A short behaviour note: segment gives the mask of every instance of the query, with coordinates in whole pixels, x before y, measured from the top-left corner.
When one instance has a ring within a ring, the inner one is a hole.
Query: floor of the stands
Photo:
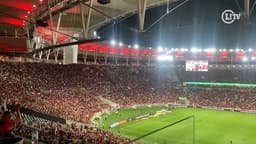
[[[256,115],[252,114],[233,112],[214,110],[203,109],[185,108],[179,108],[171,110],[172,111],[166,114],[137,121],[133,121],[117,127],[110,129],[109,126],[113,123],[117,121],[144,114],[157,111],[163,109],[163,107],[145,107],[147,108],[142,108],[121,110],[117,112],[113,112],[107,115],[103,115],[99,123],[100,127],[111,132],[134,139],[154,130],[172,123],[190,115],[195,115],[195,144],[255,144],[256,142],[255,131],[256,133]],[[146,137],[137,142],[139,143],[154,144],[193,144],[193,119],[189,119]]]

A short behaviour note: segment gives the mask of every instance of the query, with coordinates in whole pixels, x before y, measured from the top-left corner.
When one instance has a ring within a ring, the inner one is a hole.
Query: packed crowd
[[[90,89],[97,86],[96,80],[92,77],[86,74],[86,71],[83,75],[78,69],[76,70],[73,66],[65,67],[61,65],[33,64],[9,63],[0,63],[0,83],[1,91],[0,95],[1,99],[6,99],[8,104],[16,103],[20,103],[22,107],[35,110],[36,111],[52,115],[71,120],[82,122],[89,122],[92,115],[96,112],[109,107],[101,103],[97,98],[97,91]]]
[[[124,143],[129,141],[129,139],[128,139],[113,135],[112,133],[105,131],[99,129],[94,127],[86,127],[68,126],[56,123],[48,122],[49,123],[44,123],[36,121],[35,121],[28,126],[27,124],[24,128],[17,132],[17,134],[24,137],[28,137],[35,141],[39,141],[47,143],[58,144],[70,144],[68,143],[77,144],[117,144]]]
[[[125,66],[81,65],[66,65],[68,66],[54,64],[32,63],[22,63],[0,62],[0,85],[1,91],[0,96],[0,100],[6,100],[8,104],[18,103],[23,107],[42,113],[51,115],[70,120],[86,123],[90,123],[92,117],[96,112],[100,112],[104,109],[110,110],[112,108],[100,100],[99,97],[103,97],[112,101],[118,104],[122,107],[128,107],[134,105],[139,105],[169,103],[179,103],[179,97],[187,97],[191,105],[198,106],[211,106],[235,108],[250,110],[256,110],[256,99],[255,90],[248,88],[241,88],[237,89],[229,88],[210,88],[184,87],[177,85],[178,79],[175,70],[161,67],[133,66]],[[109,143],[120,143],[123,139],[97,129],[86,129],[82,131],[77,131],[73,129],[67,129],[63,127],[52,127],[48,125],[36,125],[44,128],[43,132],[49,132],[47,137],[41,139],[49,139],[51,134],[60,135],[56,138],[60,138],[64,132],[67,140],[70,137],[81,138],[85,137],[90,138],[91,143],[101,143],[107,140],[114,140]],[[59,131],[53,131],[59,128]]]
[[[191,103],[191,105],[198,106],[215,107],[228,108],[242,110],[256,110],[256,93],[255,89],[251,88],[223,88],[213,87],[209,88],[195,87],[186,88],[185,93],[186,97],[187,96]]]
[[[98,97],[101,96],[111,100],[123,107],[134,105],[162,103],[173,103],[178,102],[179,97],[187,97],[195,105],[230,107],[239,107],[245,109],[256,109],[254,102],[255,97],[253,89],[245,88],[236,89],[228,88],[223,89],[219,88],[201,88],[176,86],[177,77],[173,71],[165,68],[149,67],[108,66],[86,65],[69,65],[67,66],[51,64],[31,63],[16,63],[0,62],[0,86],[1,88],[0,99],[7,99],[7,104],[16,103],[20,103],[22,107],[32,109],[36,111],[70,120],[73,120],[86,123],[90,123],[90,119],[94,113],[110,108],[107,104],[103,104]],[[184,95],[184,90],[186,91]]]
[[[61,65],[34,63],[16,63],[0,62],[0,83],[1,91],[0,96],[2,99],[6,99],[8,104],[16,103],[20,103],[22,107],[35,110],[35,111],[60,117],[65,119],[88,123],[90,122],[90,119],[94,113],[111,108],[107,105],[102,103],[97,97],[102,96],[112,100],[122,106],[127,106],[135,104],[147,104],[169,102],[174,102],[177,97],[176,92],[178,90],[169,85],[173,81],[157,74],[157,70],[153,68],[143,67],[130,67],[122,66],[118,67],[114,66],[99,66],[71,65],[65,66]],[[162,77],[158,79],[154,77]],[[130,100],[131,96],[133,101]]]
[[[55,122],[31,115],[23,114],[20,113],[20,105],[15,105],[10,108],[6,109],[7,105],[1,105],[0,114],[0,144],[14,143],[23,141],[25,137],[31,140],[32,143],[38,143],[39,141],[44,143],[59,144],[114,144],[118,144],[125,143],[129,141],[129,139],[120,137],[113,134],[109,132],[101,130],[95,127],[84,125],[78,125],[75,123],[68,125]],[[28,116],[34,120],[28,119]]]

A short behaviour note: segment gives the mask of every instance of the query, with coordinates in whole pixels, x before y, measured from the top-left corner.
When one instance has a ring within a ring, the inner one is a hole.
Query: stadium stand
[[[110,106],[102,102],[98,97],[103,97],[112,101],[120,105],[120,107],[130,107],[136,105],[179,103],[179,97],[186,97],[192,106],[205,106],[237,109],[246,110],[256,110],[256,103],[255,90],[252,88],[246,88],[194,86],[184,86],[177,84],[176,73],[177,72],[182,81],[189,80],[189,74],[178,70],[175,73],[173,69],[167,69],[160,67],[134,66],[94,65],[66,65],[35,63],[24,63],[0,62],[0,86],[1,88],[0,99],[10,105],[19,103],[22,108],[30,109],[36,112],[64,119],[85,123],[85,127],[73,126],[67,126],[63,124],[46,119],[32,113],[22,113],[25,125],[39,130],[39,140],[48,143],[54,142],[65,143],[79,141],[78,143],[120,143],[128,140],[103,131],[91,126],[91,119],[95,113],[104,110],[111,110]],[[243,70],[240,69],[232,71],[232,76],[223,76],[223,81],[233,81],[232,77],[240,77]],[[18,134],[27,137],[31,137],[31,128],[23,127]],[[220,70],[208,72],[208,74],[217,76],[230,73],[224,73]],[[249,79],[255,70],[251,69],[251,73],[243,76]],[[165,75],[160,75],[159,71],[164,71]],[[204,81],[211,80],[206,75]]]

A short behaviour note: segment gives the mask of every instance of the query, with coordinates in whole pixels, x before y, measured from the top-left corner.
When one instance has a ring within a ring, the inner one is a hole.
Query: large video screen
[[[186,63],[186,71],[196,71],[207,72],[208,70],[208,61],[194,60],[187,60]]]

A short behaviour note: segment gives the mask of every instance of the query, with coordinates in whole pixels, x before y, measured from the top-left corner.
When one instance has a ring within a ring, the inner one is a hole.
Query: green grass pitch
[[[186,117],[191,115],[195,115],[195,144],[231,144],[231,140],[233,144],[256,144],[256,115],[236,112],[230,112],[224,111],[203,109],[185,108],[180,108],[174,109],[170,112],[164,115],[159,116],[137,121],[133,121],[117,127],[110,129],[109,127],[112,123],[131,117],[137,116],[151,112],[154,112],[163,109],[163,107],[144,107],[146,108],[128,109],[122,110],[108,114],[103,115],[101,120],[99,122],[99,126],[103,129],[110,131],[116,134],[128,137],[132,139],[139,137],[147,133],[172,123]],[[190,119],[183,122],[153,134],[140,140],[138,143],[153,144],[192,144],[193,132],[193,121],[194,120]]]

